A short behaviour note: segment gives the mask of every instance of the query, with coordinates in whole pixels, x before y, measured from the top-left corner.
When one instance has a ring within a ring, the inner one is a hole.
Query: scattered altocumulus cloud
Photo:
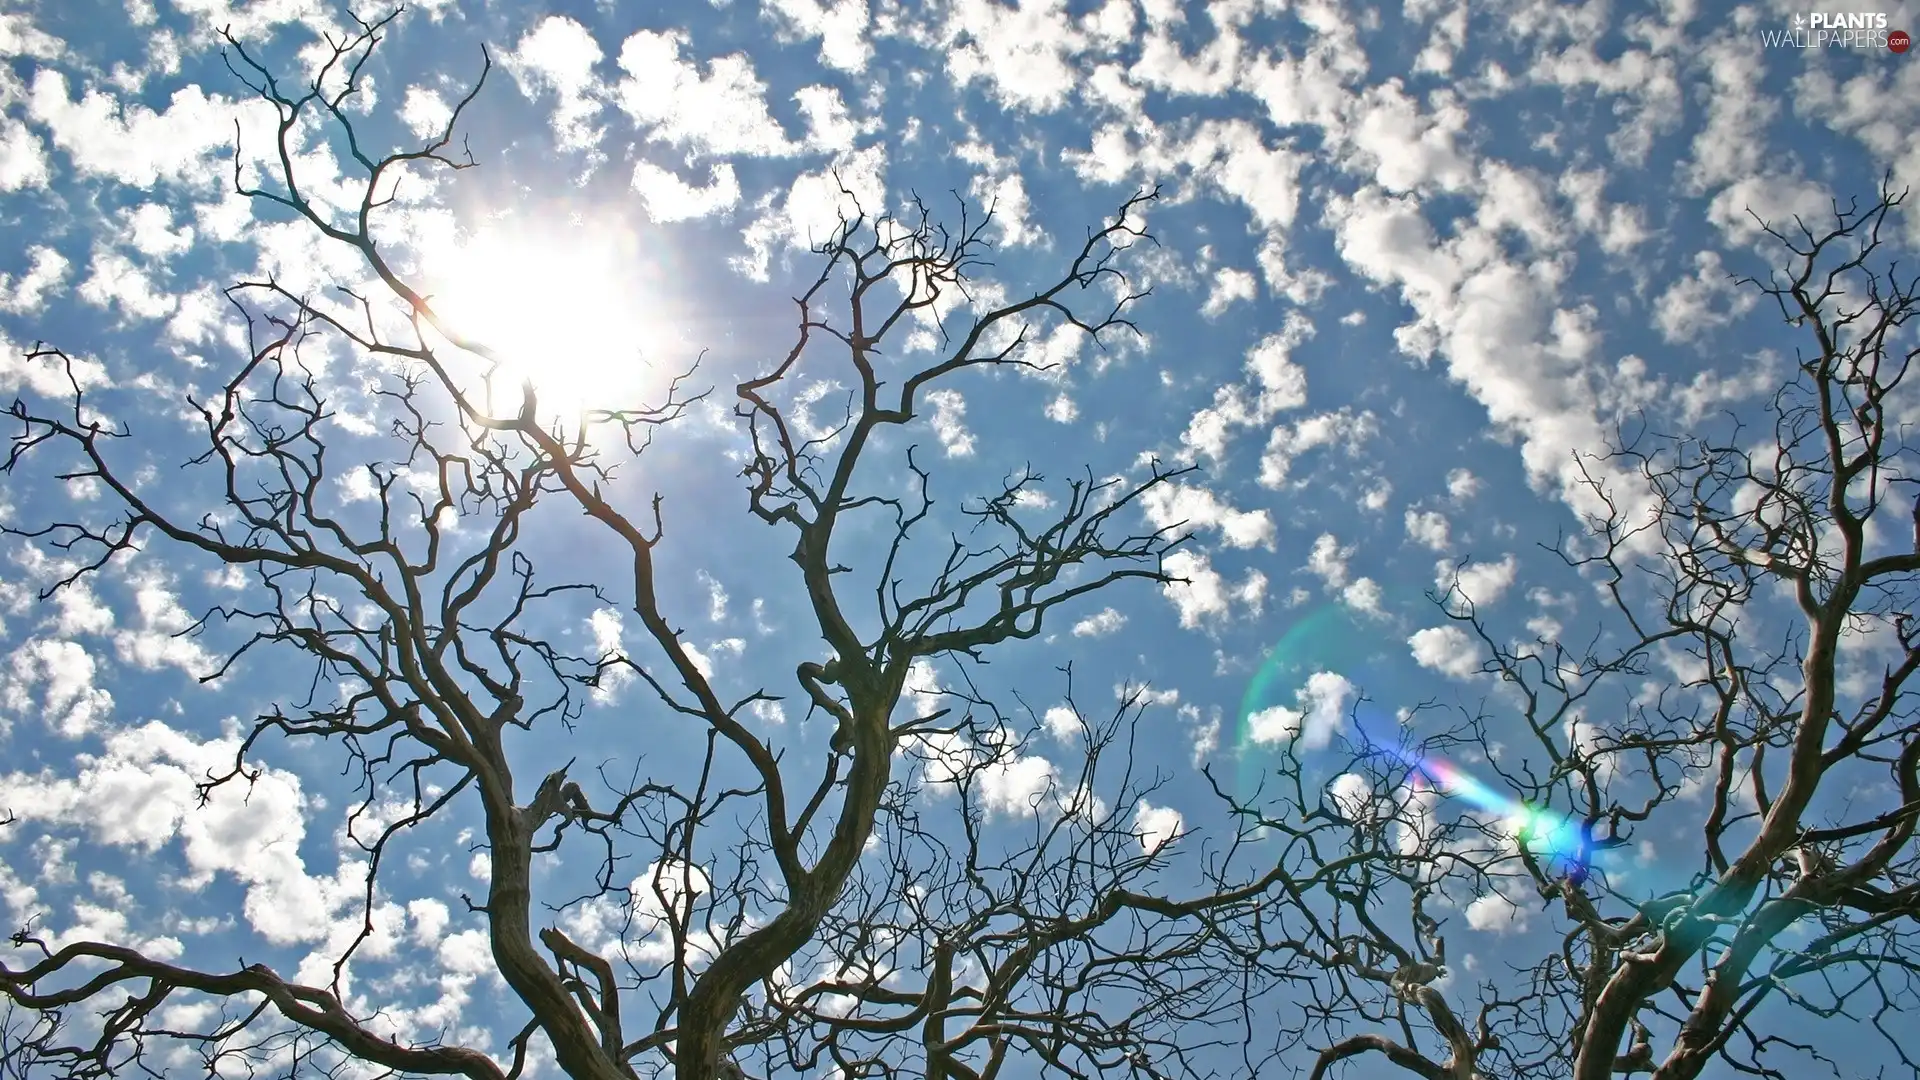
[[[1483,655],[1479,646],[1465,631],[1456,626],[1449,625],[1419,630],[1407,640],[1414,658],[1421,666],[1454,678],[1470,678],[1480,671]]]
[[[1311,674],[1305,684],[1296,691],[1296,707],[1273,705],[1254,710],[1247,718],[1248,737],[1256,744],[1267,745],[1292,741],[1305,750],[1321,749],[1329,745],[1345,726],[1348,710],[1357,693],[1357,688],[1343,676],[1328,670]]]

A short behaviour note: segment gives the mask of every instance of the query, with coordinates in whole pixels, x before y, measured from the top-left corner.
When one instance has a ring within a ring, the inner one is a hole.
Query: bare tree
[[[332,960],[331,981],[20,928],[0,969],[0,1066],[11,1075],[114,1076],[139,1070],[518,1078],[541,1052],[572,1078],[884,1077],[1346,1075],[1376,1062],[1422,1078],[1696,1076],[1711,1066],[1782,1079],[1825,1061],[1814,1024],[1881,1032],[1893,1066],[1920,1073],[1893,1017],[1914,999],[1920,725],[1905,691],[1920,659],[1911,603],[1920,559],[1920,509],[1895,529],[1889,509],[1914,507],[1905,385],[1920,289],[1889,266],[1879,235],[1900,194],[1774,235],[1791,257],[1785,275],[1754,282],[1806,338],[1794,377],[1773,400],[1771,431],[1624,436],[1589,485],[1606,512],[1555,551],[1608,596],[1614,621],[1583,646],[1500,634],[1458,589],[1435,599],[1480,644],[1496,694],[1465,712],[1428,702],[1343,743],[1338,764],[1283,746],[1257,792],[1218,789],[1228,825],[1220,839],[1143,833],[1128,813],[1168,778],[1135,762],[1131,741],[1149,697],[1136,689],[1104,716],[1069,702],[1083,752],[1012,828],[995,818],[994,782],[1025,761],[1035,713],[983,664],[1108,588],[1166,584],[1177,531],[1128,531],[1143,498],[1181,473],[1155,463],[1134,479],[1067,478],[1044,511],[1025,496],[1048,482],[1029,468],[977,500],[942,502],[922,461],[894,437],[956,376],[1027,365],[1033,335],[1064,324],[1098,342],[1133,330],[1128,261],[1156,192],[1137,193],[1065,255],[1060,275],[1009,302],[979,301],[990,216],[850,212],[821,244],[788,351],[734,386],[748,513],[784,538],[820,652],[794,668],[791,696],[835,726],[826,754],[792,754],[751,721],[781,687],[728,697],[661,598],[661,559],[683,543],[667,500],[629,495],[631,465],[705,397],[687,373],[658,400],[555,420],[502,356],[445,319],[381,230],[401,184],[473,165],[454,140],[485,74],[435,138],[402,153],[375,154],[349,113],[386,20],[338,41],[313,79],[294,87],[229,38],[229,66],[280,118],[264,177],[234,166],[240,193],[357,253],[369,280],[313,296],[268,277],[227,291],[250,347],[216,394],[190,402],[204,442],[172,483],[146,484],[139,442],[75,379],[65,401],[16,400],[7,473],[88,481],[101,498],[73,519],[4,525],[17,541],[57,549],[72,565],[49,596],[142,549],[243,574],[241,598],[204,611],[193,632],[230,644],[209,682],[246,663],[305,664],[311,680],[255,717],[230,763],[199,781],[205,799],[256,783],[264,762],[308,743],[329,747],[359,784],[345,829],[365,854],[359,932]],[[396,1028],[350,981],[396,859],[419,831],[469,821],[492,866],[484,896],[465,898],[517,1008],[512,1036],[486,1045]],[[574,773],[528,754],[528,732],[561,746],[594,692],[630,678],[652,693],[633,725],[698,732],[693,770]],[[1539,917],[1525,964],[1460,978],[1459,913],[1488,902]],[[385,445],[343,439],[311,354],[345,347],[370,361]],[[549,519],[584,515],[625,569],[618,581],[580,580],[528,553]],[[546,628],[587,598],[633,611],[647,647],[575,656]],[[1625,845],[1684,826],[1702,843],[1691,880],[1654,896],[1625,879]],[[322,131],[359,171],[357,204],[317,199],[297,163]],[[852,385],[845,412],[824,431],[805,418],[800,373],[824,370]],[[932,362],[911,367],[882,351],[925,324],[946,334]],[[335,480],[366,477],[373,511],[341,507]],[[1482,787],[1445,767],[1470,756],[1495,780]],[[58,347],[38,346],[34,363],[74,366]],[[558,896],[585,857],[587,888]],[[847,556],[857,529],[875,558]]]
[[[1458,586],[1435,600],[1478,646],[1497,693],[1451,722],[1430,702],[1399,727],[1347,738],[1346,776],[1332,785],[1290,748],[1260,794],[1223,796],[1278,837],[1287,878],[1273,946],[1322,971],[1281,1030],[1280,1048],[1300,1047],[1311,1076],[1409,1074],[1434,1080],[1549,1076],[1690,1078],[1715,1070],[1780,1079],[1841,1070],[1824,1051],[1878,1032],[1888,1071],[1920,1076],[1920,1061],[1899,1017],[1913,1010],[1920,971],[1920,726],[1911,679],[1919,666],[1920,530],[1911,387],[1920,284],[1899,272],[1881,232],[1905,198],[1888,180],[1871,205],[1836,205],[1830,223],[1765,229],[1787,254],[1785,271],[1742,283],[1770,297],[1801,344],[1791,379],[1770,399],[1771,430],[1754,432],[1731,420],[1684,434],[1629,430],[1587,484],[1603,507],[1588,533],[1552,548],[1601,591],[1613,620],[1585,644],[1511,638],[1489,626]],[[1511,973],[1483,965],[1469,984],[1443,933],[1475,899],[1544,917]],[[1658,837],[1662,850],[1701,854],[1688,878],[1651,891],[1626,846]],[[1484,783],[1450,766],[1463,759],[1494,780]]]
[[[836,725],[830,753],[809,760],[781,754],[745,717],[772,689],[727,699],[659,600],[657,555],[677,541],[664,500],[626,502],[616,474],[702,397],[683,376],[660,402],[551,421],[532,386],[507,385],[504,359],[445,320],[380,237],[398,186],[473,162],[452,148],[473,87],[437,138],[405,152],[375,155],[347,111],[387,22],[362,23],[306,85],[289,86],[229,36],[228,65],[280,118],[266,176],[235,165],[237,190],[358,253],[376,286],[307,296],[272,278],[242,281],[226,293],[250,333],[246,358],[211,400],[192,400],[205,440],[177,481],[143,484],[125,427],[105,421],[77,378],[67,401],[16,400],[7,470],[91,481],[112,514],[7,527],[74,560],[65,589],[139,548],[244,572],[244,598],[206,611],[194,632],[235,642],[209,681],[246,662],[310,665],[312,691],[288,695],[254,720],[229,768],[201,780],[202,797],[256,780],[261,759],[305,742],[337,748],[360,784],[347,829],[366,851],[361,931],[334,960],[330,984],[303,983],[260,964],[192,966],[110,941],[49,942],[29,926],[13,937],[22,963],[0,966],[10,1065],[82,1078],[181,1068],[181,1054],[220,1076],[259,1069],[518,1077],[539,1042],[578,1080],[669,1074],[683,1080],[836,1067],[845,1075],[987,1079],[1024,1059],[1060,1075],[1188,1076],[1208,1071],[1191,1057],[1224,1015],[1241,1019],[1275,976],[1249,917],[1271,901],[1280,876],[1237,840],[1202,857],[1196,893],[1162,891],[1177,837],[1145,847],[1126,815],[1161,780],[1112,763],[1141,708],[1137,695],[1108,720],[1087,719],[1082,776],[1060,779],[1024,841],[984,840],[980,778],[1020,756],[1026,729],[964,674],[1001,645],[1035,637],[1062,607],[1126,582],[1163,584],[1176,533],[1126,531],[1143,496],[1178,474],[1156,465],[1139,481],[1068,478],[1044,519],[1019,504],[1045,478],[1029,471],[957,510],[966,530],[919,545],[941,522],[929,474],[907,449],[908,493],[862,482],[885,432],[913,423],[932,390],[965,371],[1023,365],[1032,333],[1063,323],[1097,341],[1131,330],[1127,249],[1151,241],[1141,217],[1155,193],[1136,194],[1070,253],[1060,277],[1009,303],[975,306],[968,284],[983,264],[987,218],[851,214],[817,249],[821,271],[800,296],[791,351],[736,387],[735,414],[750,439],[745,502],[756,519],[793,537],[792,568],[824,649],[793,674],[802,701]],[[370,936],[386,870],[412,830],[452,818],[474,822],[492,869],[484,897],[467,899],[525,1024],[500,1049],[411,1037],[354,1005],[342,979]],[[697,774],[575,777],[566,766],[531,774],[513,749],[520,733],[570,727],[617,671],[653,691],[636,725],[692,725],[707,747]],[[390,457],[339,464],[337,429],[309,353],[344,345],[377,363]],[[523,550],[544,518],[585,512],[629,569],[617,584],[572,580]],[[619,602],[644,629],[645,654],[573,655],[533,628],[572,600]],[[358,205],[323,205],[295,164],[312,132],[330,132],[360,172]],[[825,365],[854,387],[844,419],[825,436],[793,421],[796,371]],[[890,382],[877,357],[929,314],[949,333],[935,360]],[[600,865],[589,893],[545,906],[536,880],[563,855],[585,852]],[[875,565],[842,566],[831,549],[849,521],[863,517],[890,534]],[[369,477],[377,514],[342,510],[333,482],[348,471]],[[563,916],[592,906],[619,926],[604,942],[566,933]],[[908,694],[910,676],[939,659],[969,688]],[[70,366],[59,348],[39,346],[34,362]],[[921,797],[933,784],[958,793],[943,803]],[[204,1006],[184,1028],[171,1006]]]

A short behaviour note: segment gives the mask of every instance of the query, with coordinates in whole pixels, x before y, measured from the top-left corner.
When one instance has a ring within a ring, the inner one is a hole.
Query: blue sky
[[[842,183],[868,209],[901,211],[915,192],[951,220],[958,196],[995,207],[983,301],[1046,281],[1131,193],[1161,185],[1143,220],[1159,242],[1128,251],[1141,334],[1103,341],[1045,327],[1033,346],[1046,371],[969,373],[926,400],[920,421],[882,446],[870,484],[900,491],[909,441],[945,499],[981,494],[1029,463],[1049,481],[1022,511],[1042,515],[1080,475],[1140,478],[1146,460],[1201,467],[1148,497],[1127,525],[1192,531],[1168,566],[1186,585],[1126,584],[1058,614],[1040,638],[996,653],[990,677],[1029,743],[982,791],[999,828],[1018,829],[1079,773],[1063,668],[1088,715],[1109,712],[1122,687],[1152,687],[1133,757],[1165,782],[1129,813],[1146,838],[1223,826],[1200,767],[1250,786],[1285,742],[1332,780],[1318,736],[1364,692],[1379,723],[1428,700],[1511,712],[1467,637],[1427,597],[1453,580],[1512,639],[1582,637],[1603,618],[1597,591],[1542,547],[1594,509],[1579,469],[1622,421],[1682,432],[1759,412],[1792,358],[1764,299],[1732,282],[1778,262],[1754,221],[1827,214],[1831,200],[1920,180],[1920,60],[1874,44],[1802,49],[1767,43],[1801,9],[1787,5],[1417,1],[1381,9],[1316,2],[740,0],[672,5],[428,1],[392,24],[352,119],[373,146],[401,146],[437,131],[491,54],[493,69],[460,127],[478,167],[405,183],[385,221],[390,249],[454,320],[531,373],[550,405],[645,399],[699,359],[691,385],[719,387],[618,480],[622,499],[663,496],[662,607],[724,687],[789,695],[754,720],[798,760],[824,755],[831,728],[796,705],[793,663],[824,658],[786,554],[793,542],[745,513],[731,383],[784,354]],[[195,804],[192,779],[230,757],[247,720],[304,692],[310,671],[262,655],[201,686],[235,631],[180,636],[202,610],[247,595],[215,567],[155,546],[44,602],[38,592],[66,573],[61,551],[11,537],[0,551],[0,800],[22,820],[0,834],[0,903],[59,941],[101,936],[216,967],[238,954],[312,977],[360,930],[363,857],[340,822],[355,797],[336,747],[269,743],[254,791]],[[58,396],[66,376],[22,356],[39,339],[69,351],[97,409],[134,430],[117,460],[160,501],[205,509],[185,395],[213,394],[243,356],[245,326],[218,291],[237,278],[270,274],[294,292],[367,279],[353,252],[231,192],[233,142],[250,176],[264,163],[272,122],[223,64],[214,32],[228,26],[275,71],[298,72],[345,14],[326,0],[2,1],[0,35],[0,393]],[[355,962],[354,993],[391,1004],[401,1031],[448,1030],[498,1049],[499,987],[459,895],[482,887],[487,861],[452,817],[411,840],[376,901],[377,946]],[[528,739],[522,782],[567,759],[670,773],[696,760],[705,734],[674,723],[638,681],[615,673],[570,731]],[[1453,992],[1556,936],[1541,900],[1496,892],[1456,898]],[[312,354],[345,462],[383,454],[375,363],[334,344]],[[643,646],[617,584],[549,607],[532,624],[582,656]],[[583,518],[549,512],[524,540],[534,562],[592,581],[618,581],[617,552]],[[1697,824],[1684,805],[1641,836],[1621,887],[1652,894],[1696,869]],[[101,507],[102,492],[38,468],[8,476],[0,519],[20,526]],[[844,398],[850,374],[824,354],[795,385],[821,425]],[[299,163],[319,199],[342,193],[341,142],[312,134]],[[894,362],[932,357],[937,326],[903,329]],[[339,470],[341,512],[367,522],[369,487]],[[845,558],[872,560],[881,533],[853,531]],[[1886,1060],[1865,1044],[1834,1055],[1848,1071]],[[1920,217],[1895,218],[1900,244],[1920,245]],[[1861,5],[1911,30],[1913,7]],[[950,686],[956,672],[933,664],[915,686]],[[552,896],[586,869],[554,868]]]

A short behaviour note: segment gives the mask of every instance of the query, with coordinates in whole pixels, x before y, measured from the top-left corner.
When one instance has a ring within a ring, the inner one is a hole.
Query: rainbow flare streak
[[[1403,753],[1399,754],[1415,772],[1416,777],[1425,777],[1442,794],[1459,799],[1478,810],[1510,821],[1515,837],[1577,884],[1584,881],[1595,863],[1598,853],[1589,826],[1566,816],[1534,808],[1510,796],[1499,793],[1476,778],[1443,759]]]

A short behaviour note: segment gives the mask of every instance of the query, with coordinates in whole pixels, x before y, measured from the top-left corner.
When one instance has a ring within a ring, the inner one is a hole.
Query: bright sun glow
[[[479,230],[429,260],[433,307],[452,332],[489,347],[501,361],[487,406],[497,414],[518,411],[524,399],[524,387],[532,386],[541,419],[571,424],[586,410],[633,408],[659,403],[674,360],[659,351],[671,347],[659,282],[651,279],[633,241],[618,230],[596,231],[592,225],[561,224],[546,228],[520,226]]]

